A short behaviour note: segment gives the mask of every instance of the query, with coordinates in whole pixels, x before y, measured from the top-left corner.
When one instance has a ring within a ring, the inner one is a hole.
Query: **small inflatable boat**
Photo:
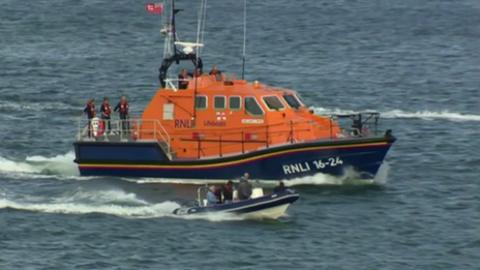
[[[299,194],[290,189],[286,189],[280,192],[264,195],[262,188],[254,188],[250,199],[244,200],[233,200],[235,201],[219,204],[207,205],[207,201],[200,196],[201,192],[199,191],[198,206],[192,207],[186,207],[175,209],[172,214],[181,215],[197,215],[211,213],[226,213],[240,215],[248,219],[277,219],[283,215],[284,215],[288,207],[299,198]]]

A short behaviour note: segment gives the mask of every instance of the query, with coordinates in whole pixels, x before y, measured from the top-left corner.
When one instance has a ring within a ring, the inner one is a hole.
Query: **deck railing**
[[[379,113],[367,112],[369,113],[333,115],[330,118],[330,125],[317,125],[314,120],[305,120],[285,122],[281,122],[246,128],[235,128],[221,131],[213,129],[193,129],[191,135],[179,136],[179,140],[196,144],[197,158],[208,157],[220,157],[229,154],[240,151],[245,153],[253,149],[266,148],[309,141],[304,138],[311,134],[312,129],[321,130],[330,134],[329,139],[347,139],[357,137],[379,136],[378,131]],[[83,118],[78,121],[77,141],[134,142],[143,142],[148,141],[157,142],[162,149],[170,159],[175,158],[175,154],[171,147],[172,138],[160,121],[156,119],[147,119],[135,118],[124,120],[119,119],[107,120],[98,119],[97,121],[103,121],[103,132],[98,132],[97,123]],[[341,133],[336,128],[340,123]],[[215,153],[214,155],[206,153]]]
[[[266,148],[309,141],[304,139],[304,135],[311,134],[312,129],[321,130],[330,135],[327,139],[334,140],[336,139],[341,140],[362,137],[370,137],[379,135],[378,129],[379,113],[367,112],[367,113],[344,115],[331,115],[329,119],[329,125],[318,125],[312,120],[291,121],[286,124],[282,122],[266,125],[262,125],[248,128],[230,129],[226,131],[219,132],[197,129],[194,136],[186,138],[180,138],[181,141],[192,142],[196,143],[197,158],[218,156],[220,157],[233,152],[226,149],[235,145],[241,145],[241,154],[250,151],[252,145],[256,145],[255,149]],[[336,132],[337,123],[339,124],[341,133]],[[215,155],[208,155],[209,152],[215,152]],[[278,128],[283,126],[285,128]]]
[[[108,120],[99,118],[90,120],[81,117],[78,121],[78,131],[76,137],[77,141],[91,141],[114,142],[147,142],[145,141],[157,142],[164,152],[171,158],[172,154],[170,142],[171,142],[171,137],[159,120],[155,119],[151,119],[131,118],[123,120],[124,119],[114,119]]]

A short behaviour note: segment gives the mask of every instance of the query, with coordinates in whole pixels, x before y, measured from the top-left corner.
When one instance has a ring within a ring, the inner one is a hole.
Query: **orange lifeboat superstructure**
[[[244,80],[229,80],[224,76],[203,75],[195,78],[191,78],[186,89],[168,88],[159,89],[145,110],[142,116],[144,123],[140,130],[140,138],[146,139],[154,137],[151,119],[158,120],[169,134],[171,151],[178,159],[192,159],[233,155],[248,152],[279,145],[327,139],[337,138],[341,131],[337,123],[328,117],[321,117],[312,113],[300,100],[295,91],[270,87],[258,82],[250,83]]]

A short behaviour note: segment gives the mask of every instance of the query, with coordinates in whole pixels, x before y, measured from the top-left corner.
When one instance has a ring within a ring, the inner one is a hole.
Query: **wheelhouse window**
[[[195,99],[195,108],[198,109],[207,109],[207,97],[205,96],[196,96]]]
[[[262,109],[255,98],[253,97],[245,97],[244,104],[246,112],[251,115],[256,116],[262,116],[264,113]]]
[[[229,98],[229,106],[230,110],[236,111],[234,110],[240,110],[241,108],[241,98],[238,96],[232,96],[230,97]]]
[[[284,99],[290,107],[297,109],[301,107],[302,105],[301,103],[295,95],[291,94],[287,94],[283,95],[283,97]]]
[[[284,106],[280,100],[277,96],[265,96],[267,97],[263,97],[263,100],[268,108],[268,109],[273,110],[280,110],[284,109]]]
[[[226,100],[225,96],[215,96],[214,99],[214,108],[217,110],[222,110],[226,108]]]

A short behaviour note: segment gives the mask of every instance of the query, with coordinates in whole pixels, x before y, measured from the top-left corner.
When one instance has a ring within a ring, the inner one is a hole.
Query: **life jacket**
[[[87,103],[86,108],[85,110],[88,116],[88,118],[92,118],[94,117],[95,109],[95,105],[91,103]]]
[[[107,104],[103,103],[101,109],[102,113],[106,116],[109,117],[111,114],[111,108],[109,104]]]
[[[135,141],[137,140],[139,136],[137,127],[136,123],[132,123],[131,130],[134,132],[131,132],[131,138],[134,142]]]
[[[119,104],[119,110],[120,114],[128,114],[128,110],[129,106],[128,107],[128,102],[122,103],[121,101]]]

